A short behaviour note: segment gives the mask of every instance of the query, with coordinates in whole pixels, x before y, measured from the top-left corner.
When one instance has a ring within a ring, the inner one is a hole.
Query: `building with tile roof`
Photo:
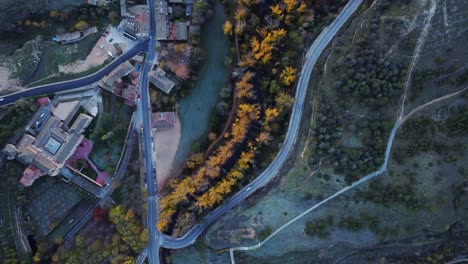
[[[12,144],[8,144],[3,151],[11,159],[15,158],[20,162],[27,166],[20,181],[25,186],[30,186],[34,180],[41,176],[46,174],[52,176],[58,175],[66,162],[75,151],[80,143],[84,138],[83,133],[93,119],[89,116],[82,113],[81,112],[68,130],[68,123],[75,117],[80,105],[79,101],[60,102],[55,108],[52,114],[47,120],[36,137],[25,133],[16,146]]]
[[[125,62],[121,64],[110,73],[101,80],[98,84],[101,87],[113,93],[114,87],[117,83],[121,81],[121,78],[130,74],[134,69],[133,65],[128,61]]]
[[[159,68],[155,71],[151,71],[148,73],[148,77],[149,81],[159,89],[167,94],[169,94],[174,87],[175,86],[175,82],[170,79],[166,76],[166,72],[160,68]]]
[[[170,130],[175,128],[176,120],[175,112],[158,112],[156,113],[152,113],[151,117],[152,127],[153,128],[157,131]]]
[[[98,32],[97,27],[92,27],[82,31],[78,31],[66,33],[59,34],[53,39],[56,41],[62,44],[66,44],[75,42],[79,41],[88,36],[91,34],[96,33]]]

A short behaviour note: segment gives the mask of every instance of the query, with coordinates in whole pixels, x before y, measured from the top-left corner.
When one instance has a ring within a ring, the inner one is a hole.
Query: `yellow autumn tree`
[[[238,99],[247,98],[251,98],[253,95],[253,86],[249,81],[251,80],[254,75],[251,71],[247,71],[243,76],[236,84],[235,86],[236,90],[236,96]]]
[[[290,66],[286,66],[283,70],[280,75],[281,80],[283,83],[284,84],[288,86],[292,84],[295,80],[297,76],[296,75],[296,71],[297,71],[294,67]]]
[[[241,21],[246,19],[248,13],[248,9],[246,7],[242,6],[238,6],[234,14],[234,17],[236,21]]]
[[[297,4],[297,0],[283,0],[283,1],[285,5],[285,9],[287,13],[291,13],[293,11]]]
[[[80,20],[82,21],[78,21],[75,25],[76,26],[74,26],[76,30],[80,30],[81,31],[86,29],[90,26],[89,25],[86,21]]]
[[[228,19],[224,24],[223,26],[223,30],[224,34],[229,36],[232,35],[233,26],[231,22]]]
[[[302,1],[301,2],[299,6],[296,10],[298,14],[300,14],[304,13],[307,7],[306,3]]]
[[[265,111],[265,121],[267,122],[271,122],[275,120],[278,117],[279,113],[277,109],[273,108],[267,108]]]
[[[287,34],[286,30],[282,29],[282,28],[269,31],[263,28],[257,31],[263,39],[261,40],[258,39],[257,36],[252,37],[250,41],[251,47],[254,54],[254,59],[260,60],[264,63],[269,62],[272,57],[272,53],[274,48],[283,38]]]
[[[271,10],[273,15],[280,19],[281,19],[285,16],[283,16],[283,11],[280,6],[279,4],[275,4],[277,5],[270,6],[270,10]]]

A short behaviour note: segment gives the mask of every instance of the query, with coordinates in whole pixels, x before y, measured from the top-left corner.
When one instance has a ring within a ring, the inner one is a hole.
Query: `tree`
[[[283,3],[284,1],[286,7],[286,11],[287,13],[291,13],[293,11],[297,4],[297,0],[283,0]]]
[[[223,30],[224,34],[229,36],[232,35],[232,31],[233,27],[232,23],[228,20],[224,23]]]
[[[256,141],[260,143],[261,144],[263,144],[268,145],[272,139],[272,138],[270,134],[271,133],[265,132],[261,132],[257,138],[256,137]]]
[[[280,75],[280,77],[283,83],[284,84],[288,86],[290,85],[295,81],[296,77],[296,72],[297,70],[291,66],[288,66],[284,68]]]
[[[277,4],[273,6],[270,6],[270,8],[273,14],[274,15],[278,18],[281,19],[285,16],[283,16],[283,11],[280,6],[281,5]]]
[[[236,86],[236,96],[238,99],[247,98],[252,98],[253,94],[253,85],[248,82],[252,79],[254,75],[251,71],[247,71],[240,80],[236,83],[235,88]]]
[[[60,12],[56,10],[52,10],[49,12],[49,16],[52,18],[55,18],[56,19],[60,17]]]
[[[182,63],[181,63],[177,65],[175,72],[176,76],[184,80],[186,80],[190,77],[190,73],[189,69],[186,64]]]
[[[203,153],[197,153],[193,155],[189,157],[189,158],[186,162],[186,167],[190,169],[193,169],[203,163],[204,159],[204,157]]]
[[[265,121],[269,123],[273,121],[278,117],[279,113],[277,109],[275,108],[267,108],[265,111]]]
[[[280,112],[283,112],[285,108],[286,109],[290,109],[292,106],[294,102],[294,98],[292,96],[285,92],[281,92],[275,97],[275,101],[278,106],[279,108],[280,106]]]
[[[194,6],[194,11],[199,12],[205,12],[208,7],[208,4],[206,0],[196,0]]]
[[[81,20],[77,22],[74,27],[76,28],[74,29],[81,31],[86,29],[89,28],[89,24],[85,21]]]

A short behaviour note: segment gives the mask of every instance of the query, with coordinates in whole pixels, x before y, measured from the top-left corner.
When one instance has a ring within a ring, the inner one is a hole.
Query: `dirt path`
[[[400,113],[398,119],[402,120],[404,113],[405,106],[405,102],[407,97],[407,93],[411,83],[412,77],[412,73],[415,66],[419,59],[421,50],[427,38],[430,26],[431,26],[432,19],[434,15],[436,10],[437,4],[436,0],[431,0],[431,7],[428,12],[425,22],[424,27],[420,36],[417,41],[415,48],[413,52],[413,58],[410,64],[407,77],[405,83],[405,89],[402,100]]]
[[[399,118],[398,118],[393,128],[387,144],[387,148],[385,154],[385,160],[383,165],[376,171],[366,176],[355,182],[351,185],[347,186],[313,206],[308,209],[290,220],[286,223],[277,229],[264,240],[256,244],[251,246],[247,246],[231,248],[229,250],[231,258],[231,263],[235,264],[234,255],[234,251],[245,251],[258,249],[270,240],[276,235],[284,229],[312,211],[316,210],[319,207],[339,196],[344,193],[355,188],[368,181],[386,172],[388,166],[388,162],[393,144],[393,141],[397,131],[406,120],[415,113],[433,104],[453,97],[458,95],[462,93],[468,89],[468,86],[456,92],[440,97],[418,107],[412,111],[406,116],[401,118],[401,122]]]
[[[205,153],[204,158],[205,159],[207,159],[213,150],[224,138],[225,132],[226,134],[234,121],[235,115],[237,112],[238,107],[237,102],[235,88],[234,89],[232,107],[232,108],[229,114],[229,116],[225,126],[223,130],[215,141],[212,142]]]

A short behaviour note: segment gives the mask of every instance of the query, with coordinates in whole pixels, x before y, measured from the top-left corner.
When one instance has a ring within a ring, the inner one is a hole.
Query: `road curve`
[[[179,249],[193,244],[200,234],[212,223],[222,215],[243,201],[257,190],[263,187],[271,181],[277,174],[279,170],[287,159],[297,139],[305,99],[311,74],[314,67],[319,57],[340,29],[359,7],[363,0],[350,0],[340,13],[330,25],[325,27],[309,49],[305,57],[305,61],[298,83],[295,97],[296,99],[293,108],[286,137],[282,147],[273,161],[257,178],[246,186],[221,206],[217,208],[201,223],[196,225],[183,236],[179,238],[173,238],[166,235],[161,235],[161,246],[165,248],[174,249]]]
[[[72,80],[54,83],[33,87],[17,92],[1,96],[0,97],[4,99],[0,102],[0,106],[11,104],[22,98],[34,97],[40,95],[53,93],[70,90],[85,86],[90,84],[95,83],[107,75],[119,65],[139,53],[147,50],[148,44],[148,40],[143,40],[135,46],[121,55],[109,64],[97,72],[90,75]]]

